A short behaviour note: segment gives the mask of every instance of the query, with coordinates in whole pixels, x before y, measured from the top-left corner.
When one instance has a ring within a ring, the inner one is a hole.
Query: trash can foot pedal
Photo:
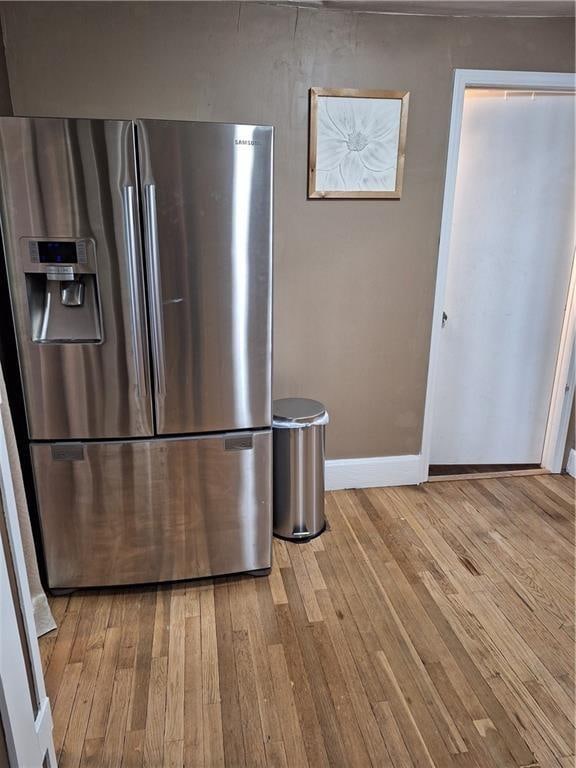
[[[308,534],[304,536],[300,534],[295,536],[293,534],[289,536],[284,536],[275,532],[273,533],[274,537],[285,541],[297,544],[300,543],[306,543],[319,536],[327,529],[326,521],[323,526],[317,531],[312,534]]]

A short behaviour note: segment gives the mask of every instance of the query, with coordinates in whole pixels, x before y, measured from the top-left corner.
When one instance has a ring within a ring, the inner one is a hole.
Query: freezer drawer
[[[271,563],[271,431],[210,436],[124,442],[32,444],[32,455],[49,585],[54,588],[118,585],[184,579],[269,568]]]

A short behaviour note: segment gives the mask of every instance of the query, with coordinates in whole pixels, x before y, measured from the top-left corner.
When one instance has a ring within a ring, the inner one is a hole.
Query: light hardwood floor
[[[40,641],[47,686],[52,701],[59,766],[225,766],[331,766],[503,768],[514,767],[568,768],[574,766],[574,483],[569,477],[541,476],[437,483],[413,487],[329,493],[326,500],[330,531],[308,544],[275,543],[275,564],[270,578],[233,577],[147,588],[78,593],[51,601],[60,628]]]

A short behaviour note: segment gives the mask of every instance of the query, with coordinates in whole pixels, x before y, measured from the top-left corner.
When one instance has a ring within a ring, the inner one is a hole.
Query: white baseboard
[[[325,486],[327,490],[409,485],[418,484],[421,480],[421,455],[401,455],[398,456],[327,460],[325,466]]]
[[[566,470],[571,476],[576,478],[576,451],[572,448],[569,453]]]

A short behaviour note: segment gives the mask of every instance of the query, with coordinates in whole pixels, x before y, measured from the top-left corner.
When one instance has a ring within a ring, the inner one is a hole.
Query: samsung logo
[[[257,140],[256,140],[235,139],[235,145],[246,146],[261,146],[262,142]]]

